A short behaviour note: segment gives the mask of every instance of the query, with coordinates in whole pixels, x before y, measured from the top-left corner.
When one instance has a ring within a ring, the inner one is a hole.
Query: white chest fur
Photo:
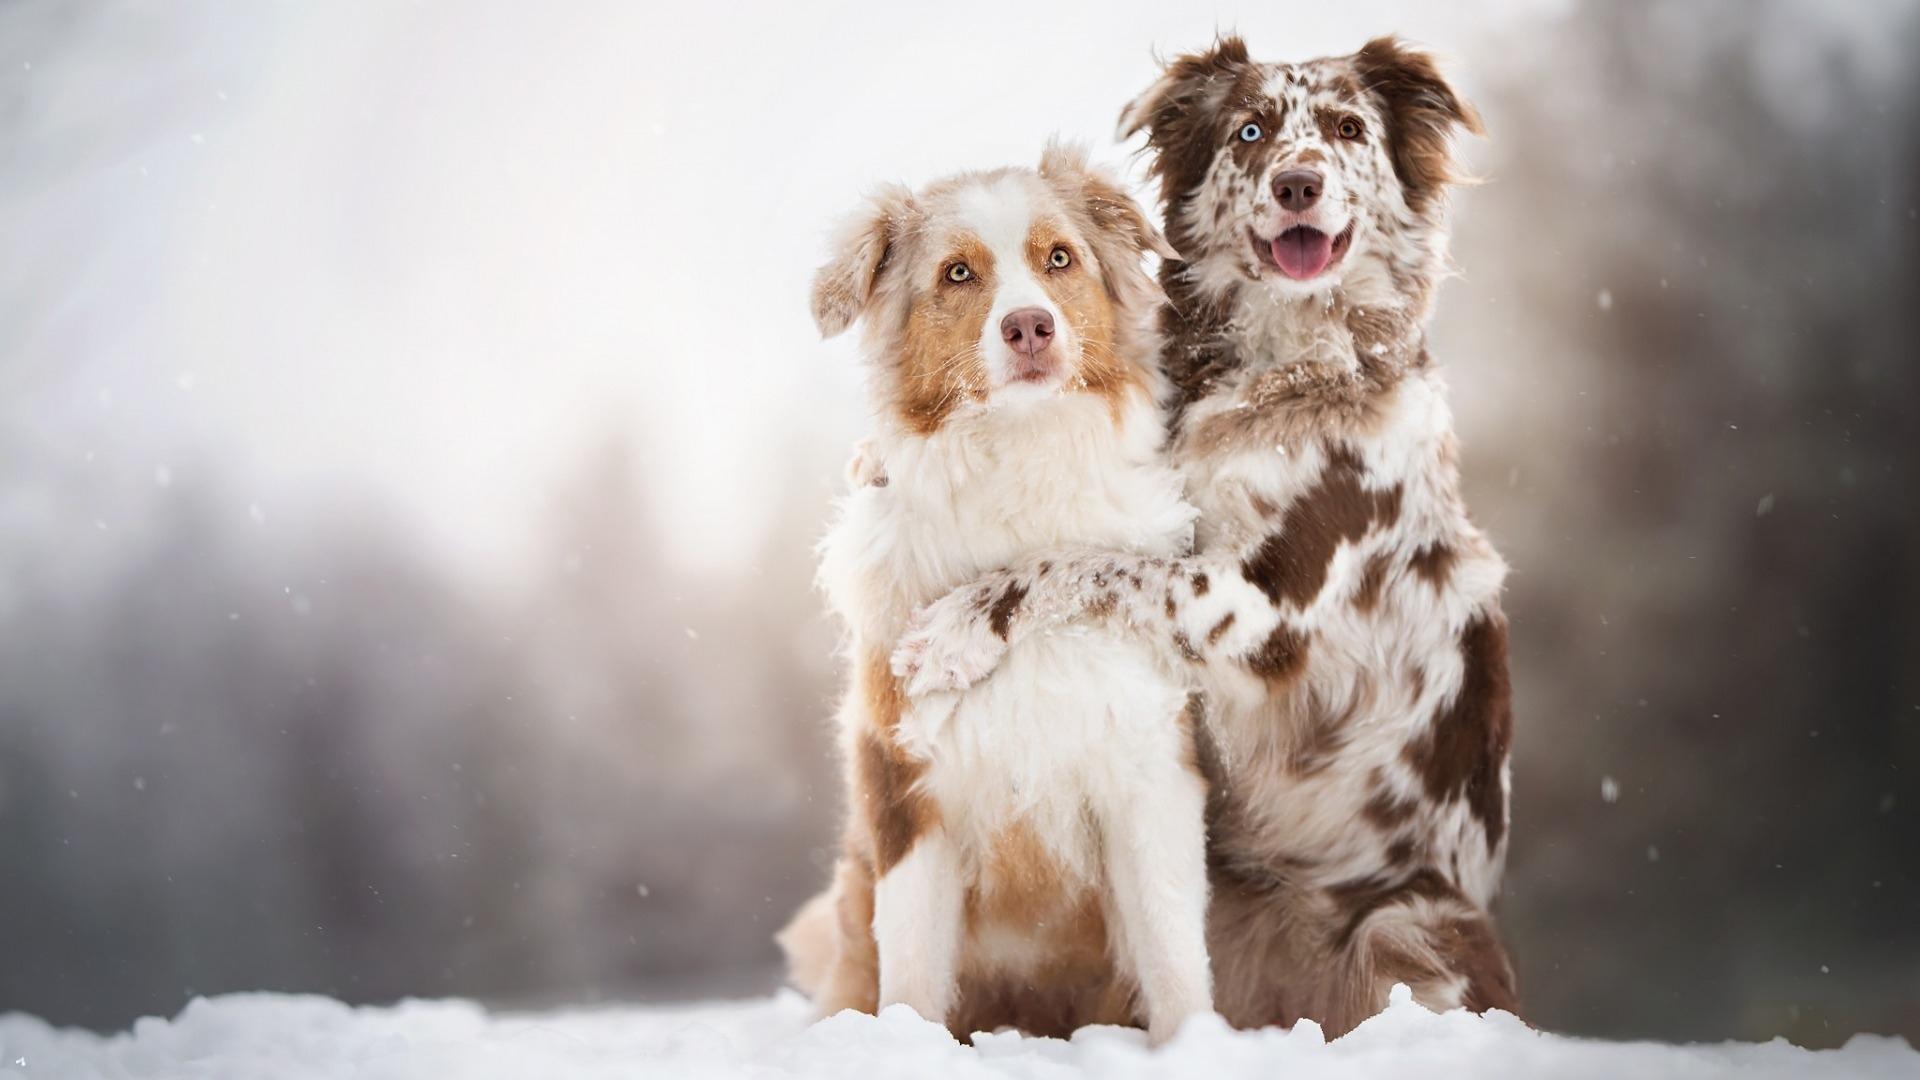
[[[1178,555],[1190,545],[1195,512],[1182,496],[1182,479],[1160,460],[1161,429],[1156,409],[1143,398],[1127,403],[1117,421],[1108,402],[1080,394],[1021,407],[961,415],[930,437],[891,435],[877,441],[890,483],[861,489],[842,502],[839,520],[822,546],[821,581],[833,606],[870,643],[896,638],[912,608],[991,570],[1038,551],[1081,546],[1156,555]]]

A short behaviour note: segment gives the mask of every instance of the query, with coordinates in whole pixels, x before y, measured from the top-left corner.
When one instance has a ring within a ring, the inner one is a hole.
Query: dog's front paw
[[[993,629],[977,605],[956,593],[919,611],[891,655],[892,672],[903,681],[908,696],[918,697],[937,692],[965,690],[988,676],[1006,652],[1006,643]]]
[[[872,439],[861,439],[854,446],[846,468],[846,477],[849,487],[854,490],[866,487],[887,487],[889,481],[882,458],[874,447]]]

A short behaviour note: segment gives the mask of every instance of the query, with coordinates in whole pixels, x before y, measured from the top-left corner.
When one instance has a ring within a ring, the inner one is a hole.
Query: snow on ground
[[[741,1003],[542,1014],[495,1014],[466,1001],[408,1001],[392,1007],[355,1008],[321,997],[258,993],[194,1000],[174,1020],[140,1019],[129,1032],[106,1036],[51,1027],[22,1013],[0,1016],[0,1077],[117,1078],[488,1078],[823,1078],[909,1077],[926,1080],[1283,1076],[1291,1079],[1401,1077],[1707,1078],[1920,1077],[1920,1055],[1903,1040],[1860,1035],[1837,1051],[1807,1051],[1783,1042],[1684,1046],[1603,1042],[1537,1033],[1506,1014],[1429,1013],[1399,988],[1389,1009],[1331,1045],[1309,1021],[1289,1031],[1234,1032],[1213,1016],[1194,1020],[1168,1048],[1150,1052],[1139,1031],[1087,1028],[1068,1041],[983,1034],[968,1048],[900,1006],[877,1017],[847,1013],[811,1025],[806,1004],[794,994]]]

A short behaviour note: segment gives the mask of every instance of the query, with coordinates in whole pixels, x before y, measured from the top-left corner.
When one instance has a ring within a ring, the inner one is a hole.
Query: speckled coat
[[[1209,932],[1219,1010],[1235,1025],[1289,1024],[1304,1015],[1337,1035],[1382,1007],[1397,981],[1430,1006],[1517,1009],[1514,977],[1491,916],[1507,851],[1511,714],[1505,620],[1498,602],[1506,567],[1463,507],[1447,390],[1426,349],[1423,328],[1446,263],[1445,190],[1454,180],[1451,134],[1479,122],[1426,55],[1384,38],[1351,55],[1299,64],[1261,64],[1233,38],[1179,60],[1123,115],[1123,129],[1147,131],[1165,204],[1167,236],[1184,258],[1163,264],[1162,364],[1174,385],[1171,453],[1201,514],[1195,558],[1163,561],[1080,551],[1012,567],[932,605],[896,661],[914,692],[966,684],[989,673],[1010,641],[1096,619],[1133,627],[1187,661],[1207,699],[1212,897]],[[1296,280],[1264,253],[1282,229],[1304,222],[1332,234],[1333,263],[1310,281]],[[1310,168],[1325,188],[1309,215],[1278,206],[1279,172]]]

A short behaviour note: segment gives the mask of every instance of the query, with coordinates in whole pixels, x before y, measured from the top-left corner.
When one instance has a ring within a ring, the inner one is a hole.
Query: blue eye
[[[1260,140],[1263,134],[1262,128],[1256,123],[1249,122],[1239,130],[1239,138],[1244,142],[1251,143]]]

